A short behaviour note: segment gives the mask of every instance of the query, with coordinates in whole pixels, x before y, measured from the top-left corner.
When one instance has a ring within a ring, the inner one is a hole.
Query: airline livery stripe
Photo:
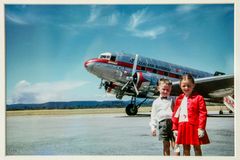
[[[141,66],[137,65],[137,70],[146,71],[156,74],[167,76],[172,77],[170,78],[175,78],[179,79],[181,75],[179,74],[172,73],[170,72],[157,69],[148,67]],[[116,65],[129,68],[133,68],[133,64],[121,61],[116,61],[113,63],[114,62],[106,59],[96,58],[94,59],[93,59],[89,62],[96,62],[109,64]]]

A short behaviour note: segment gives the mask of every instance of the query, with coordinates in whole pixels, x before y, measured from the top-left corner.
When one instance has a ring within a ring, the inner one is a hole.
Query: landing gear
[[[221,116],[223,114],[223,110],[220,110],[219,113]],[[230,115],[231,114],[234,112],[231,110],[228,111]]]
[[[122,99],[122,98],[124,95],[124,91],[120,90],[120,91],[116,93],[116,98],[118,99]]]
[[[224,107],[220,106],[219,115],[223,115],[223,108]]]
[[[222,115],[223,115],[223,111],[222,106],[220,110],[219,109],[219,114]],[[228,110],[229,114],[233,114],[233,111],[229,109]]]
[[[132,97],[131,99],[131,103],[128,105],[127,106],[125,110],[126,114],[130,116],[132,115],[136,115],[138,111],[138,109],[147,99],[147,98],[142,101],[141,103],[137,104],[136,103],[136,97]]]
[[[138,110],[137,106],[133,104],[129,104],[129,106],[128,104],[125,110],[126,114],[129,115],[136,115],[138,111]]]
[[[220,110],[219,113],[221,116],[223,114],[223,110]]]

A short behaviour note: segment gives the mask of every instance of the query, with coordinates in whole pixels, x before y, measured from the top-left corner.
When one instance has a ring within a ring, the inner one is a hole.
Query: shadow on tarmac
[[[220,118],[218,117],[229,118],[234,118],[234,114],[208,114],[207,117],[215,117]],[[134,118],[139,117],[150,117],[150,114],[148,113],[142,113],[140,114],[128,116],[128,115],[121,116],[117,116],[120,117],[125,118],[123,117],[127,118],[125,117],[132,118],[136,117]]]
[[[207,117],[215,117],[228,118],[234,118],[234,114],[208,114]]]

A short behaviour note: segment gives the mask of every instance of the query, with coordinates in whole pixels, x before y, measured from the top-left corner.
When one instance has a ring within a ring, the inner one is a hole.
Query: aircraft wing
[[[220,98],[229,95],[233,95],[234,91],[234,75],[222,75],[218,76],[214,76],[210,77],[202,78],[195,79],[196,86],[195,86],[194,90],[201,94],[203,97],[208,98]],[[172,94],[177,96],[178,95],[182,92],[179,85],[179,81],[173,83]]]

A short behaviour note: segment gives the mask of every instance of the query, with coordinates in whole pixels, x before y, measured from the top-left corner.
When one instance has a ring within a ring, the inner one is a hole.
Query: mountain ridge
[[[72,109],[97,108],[123,108],[132,102],[130,100],[126,101],[121,100],[105,101],[95,101],[91,100],[93,101],[77,101],[59,102],[49,102],[36,104],[32,103],[26,104],[10,104],[6,105],[6,109],[7,111],[14,110],[28,110],[47,109]],[[142,104],[144,105],[151,105],[153,100],[147,100],[147,101]],[[141,100],[137,100],[137,104],[141,102]]]

